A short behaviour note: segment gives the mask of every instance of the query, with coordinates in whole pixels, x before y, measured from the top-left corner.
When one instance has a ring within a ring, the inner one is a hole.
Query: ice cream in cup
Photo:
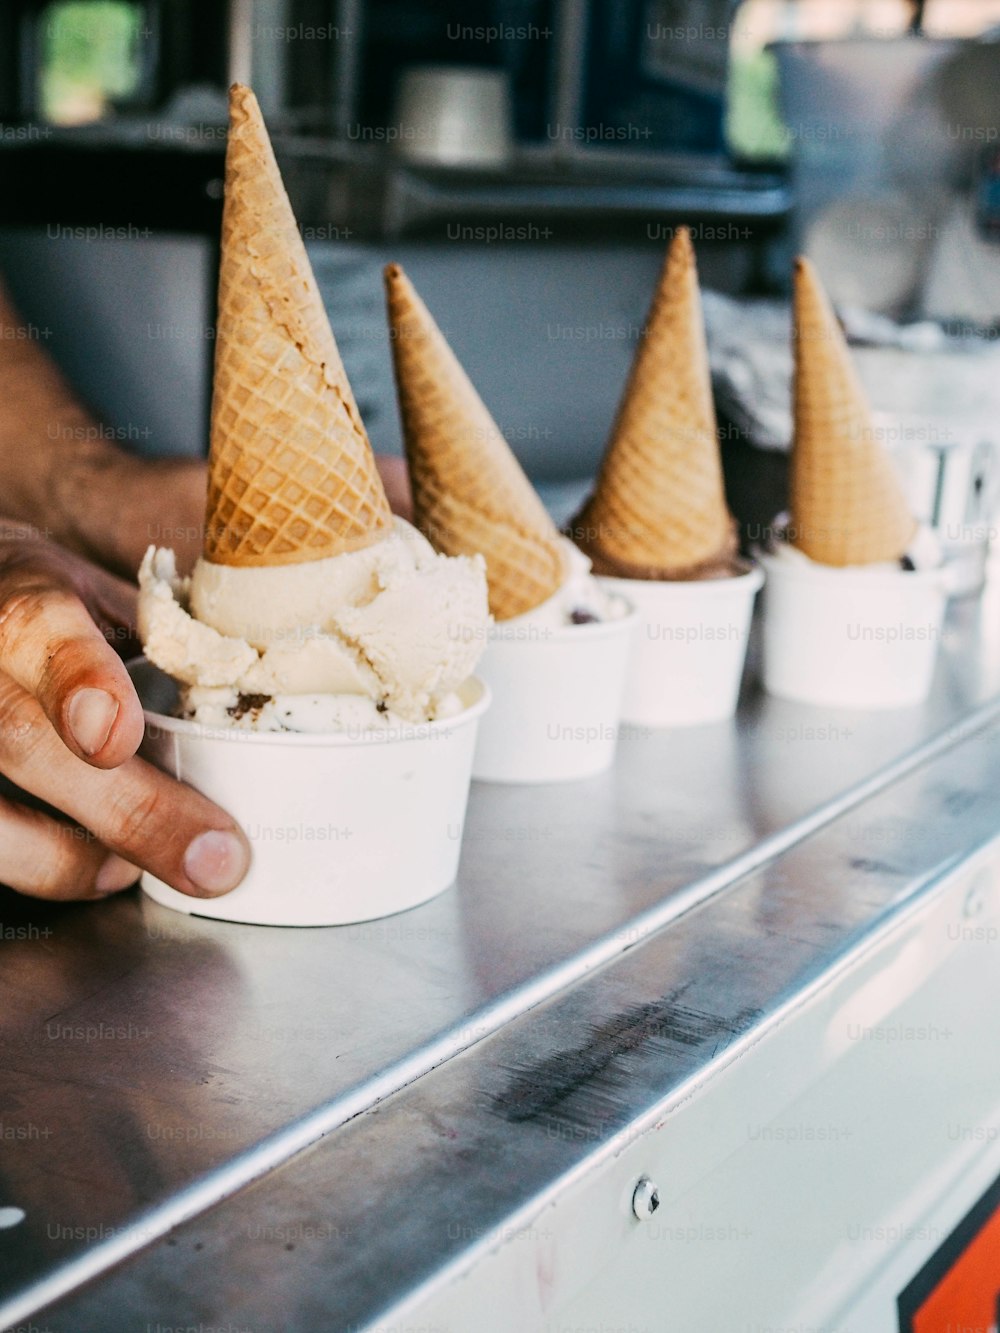
[[[789,516],[780,518],[762,560],[767,573],[764,615],[764,683],[770,693],[817,705],[854,708],[886,708],[919,704],[930,690],[940,637],[947,589],[938,540],[912,516],[891,456],[884,448],[841,329],[812,264],[801,258],[796,265],[794,299],[794,435],[791,454]]]
[[[655,727],[699,724],[729,718],[735,710],[743,671],[754,598],[762,582],[761,570],[739,558],[736,525],[727,508],[694,251],[687,228],[679,228],[672,241],[593,492],[567,529],[608,592],[629,597],[639,613],[622,712],[627,722]]]
[[[385,270],[394,363],[417,525],[437,551],[454,557],[480,555],[485,559],[490,608],[495,619],[478,670],[494,695],[490,710],[480,726],[473,766],[474,777],[501,782],[552,782],[592,776],[612,765],[619,729],[622,688],[635,616],[626,600],[601,588],[589,573],[589,561],[560,534],[496,424],[415,289],[398,264]]]
[[[239,921],[287,925],[329,925],[381,916],[410,907],[444,890],[455,877],[477,724],[489,692],[473,675],[490,623],[483,559],[440,555],[417,530],[391,514],[371,447],[337,349],[253,93],[237,85],[231,90],[204,552],[189,579],[178,576],[172,551],[150,547],[140,569],[139,627],[146,659],[132,670],[148,718],[145,754],[228,809],[246,829],[253,853],[249,875],[233,893],[210,901],[187,897],[146,874],[141,884],[150,897],[177,910]]]

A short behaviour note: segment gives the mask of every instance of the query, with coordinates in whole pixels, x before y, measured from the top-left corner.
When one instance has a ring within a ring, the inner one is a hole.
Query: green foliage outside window
[[[789,154],[789,137],[779,111],[778,69],[774,53],[763,49],[732,53],[729,74],[727,119],[727,137],[731,151],[737,156],[749,159],[785,160]]]
[[[38,20],[40,97],[43,117],[56,124],[79,124],[102,118],[112,103],[134,95],[142,77],[142,42],[145,36],[143,6],[123,0],[60,0],[45,7]]]

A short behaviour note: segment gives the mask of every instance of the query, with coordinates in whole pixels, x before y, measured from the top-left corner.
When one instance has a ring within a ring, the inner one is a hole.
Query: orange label
[[[900,1333],[993,1333],[997,1328],[1000,1303],[1000,1184],[999,1180],[971,1211],[899,1297]]]

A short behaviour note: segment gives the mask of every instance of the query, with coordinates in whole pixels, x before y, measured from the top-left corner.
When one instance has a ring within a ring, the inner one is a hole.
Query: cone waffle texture
[[[736,531],[726,503],[694,251],[687,228],[680,228],[673,239],[612,432],[594,493],[571,526],[571,535],[592,559],[596,572],[643,579],[683,579],[728,572],[726,565],[736,552]]]
[[[899,560],[905,553],[917,529],[892,462],[876,435],[869,405],[852,363],[846,340],[813,266],[805,259],[798,260],[795,276],[794,311],[795,384],[794,397],[795,432],[791,457],[790,500],[792,543],[811,559],[832,566],[861,565]]]
[[[391,532],[391,514],[372,453],[278,169],[256,99],[249,89],[235,84],[230,93],[230,127],[227,151],[204,556],[214,563],[244,566],[282,565],[319,559],[368,546]]]
[[[556,593],[568,575],[561,536],[509,446],[415,289],[399,266],[390,265],[385,274],[394,363],[403,429],[413,492],[416,524],[436,549],[448,555],[481,553],[486,559],[491,612],[500,621],[528,612]]]

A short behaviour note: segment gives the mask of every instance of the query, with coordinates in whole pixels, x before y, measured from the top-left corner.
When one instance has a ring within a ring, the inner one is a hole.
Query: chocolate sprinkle
[[[250,712],[258,712],[269,702],[272,696],[265,694],[247,694],[241,693],[238,698],[237,703],[227,709],[228,714],[236,720],[240,719]]]

